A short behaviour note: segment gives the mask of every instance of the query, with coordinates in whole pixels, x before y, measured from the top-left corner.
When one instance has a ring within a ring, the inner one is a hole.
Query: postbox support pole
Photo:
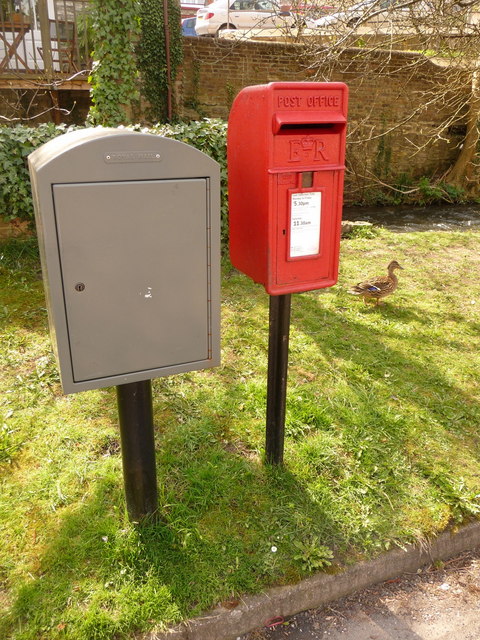
[[[117,400],[121,440],[124,482],[128,515],[131,521],[138,522],[155,513],[157,509],[157,488],[153,420],[153,409],[151,380],[117,385]]]
[[[269,317],[269,337],[267,395],[266,444],[266,463],[281,465],[283,461],[285,421],[287,379],[291,300],[291,294],[270,296]]]

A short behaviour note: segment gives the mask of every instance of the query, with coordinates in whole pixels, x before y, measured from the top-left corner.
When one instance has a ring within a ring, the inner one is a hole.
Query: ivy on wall
[[[93,37],[94,50],[93,55],[94,63],[92,72],[90,76],[92,105],[89,114],[89,122],[106,126],[115,126],[131,122],[133,118],[133,111],[139,100],[136,62],[134,49],[140,33],[137,0],[93,0],[92,5]]]
[[[163,0],[140,0],[140,13],[141,37],[137,48],[138,64],[142,78],[142,92],[150,106],[150,116],[152,121],[165,122],[169,120],[168,105],[168,92],[169,88],[168,79],[167,48],[165,33],[165,13]],[[168,17],[169,46],[170,88],[173,96],[173,87],[178,68],[183,58],[181,26],[180,3],[176,0],[166,0]],[[172,108],[175,102],[172,98]]]

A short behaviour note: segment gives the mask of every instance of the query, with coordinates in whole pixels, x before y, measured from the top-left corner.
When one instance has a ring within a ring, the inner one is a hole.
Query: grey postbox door
[[[207,179],[188,179],[58,184],[53,185],[53,195],[73,378],[75,382],[118,375],[210,358],[208,303],[209,298],[207,228]]]

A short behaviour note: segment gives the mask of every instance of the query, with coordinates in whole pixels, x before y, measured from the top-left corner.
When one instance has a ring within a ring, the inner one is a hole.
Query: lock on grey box
[[[68,393],[144,380],[166,375],[211,367],[220,364],[220,174],[218,164],[200,151],[181,142],[149,134],[110,129],[86,129],[65,134],[45,144],[28,156],[52,340],[60,369],[63,391]]]

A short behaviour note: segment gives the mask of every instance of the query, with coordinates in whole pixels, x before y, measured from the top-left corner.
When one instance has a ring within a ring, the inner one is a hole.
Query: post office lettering
[[[307,106],[315,108],[324,107],[340,107],[340,97],[335,95],[314,95],[307,98]]]
[[[324,108],[333,107],[338,108],[341,104],[339,95],[330,95],[326,94],[324,95],[315,95],[304,97],[297,95],[290,95],[278,96],[278,108],[306,108]]]
[[[295,96],[278,96],[278,106],[286,108],[298,108],[302,106],[302,97],[293,95]]]

